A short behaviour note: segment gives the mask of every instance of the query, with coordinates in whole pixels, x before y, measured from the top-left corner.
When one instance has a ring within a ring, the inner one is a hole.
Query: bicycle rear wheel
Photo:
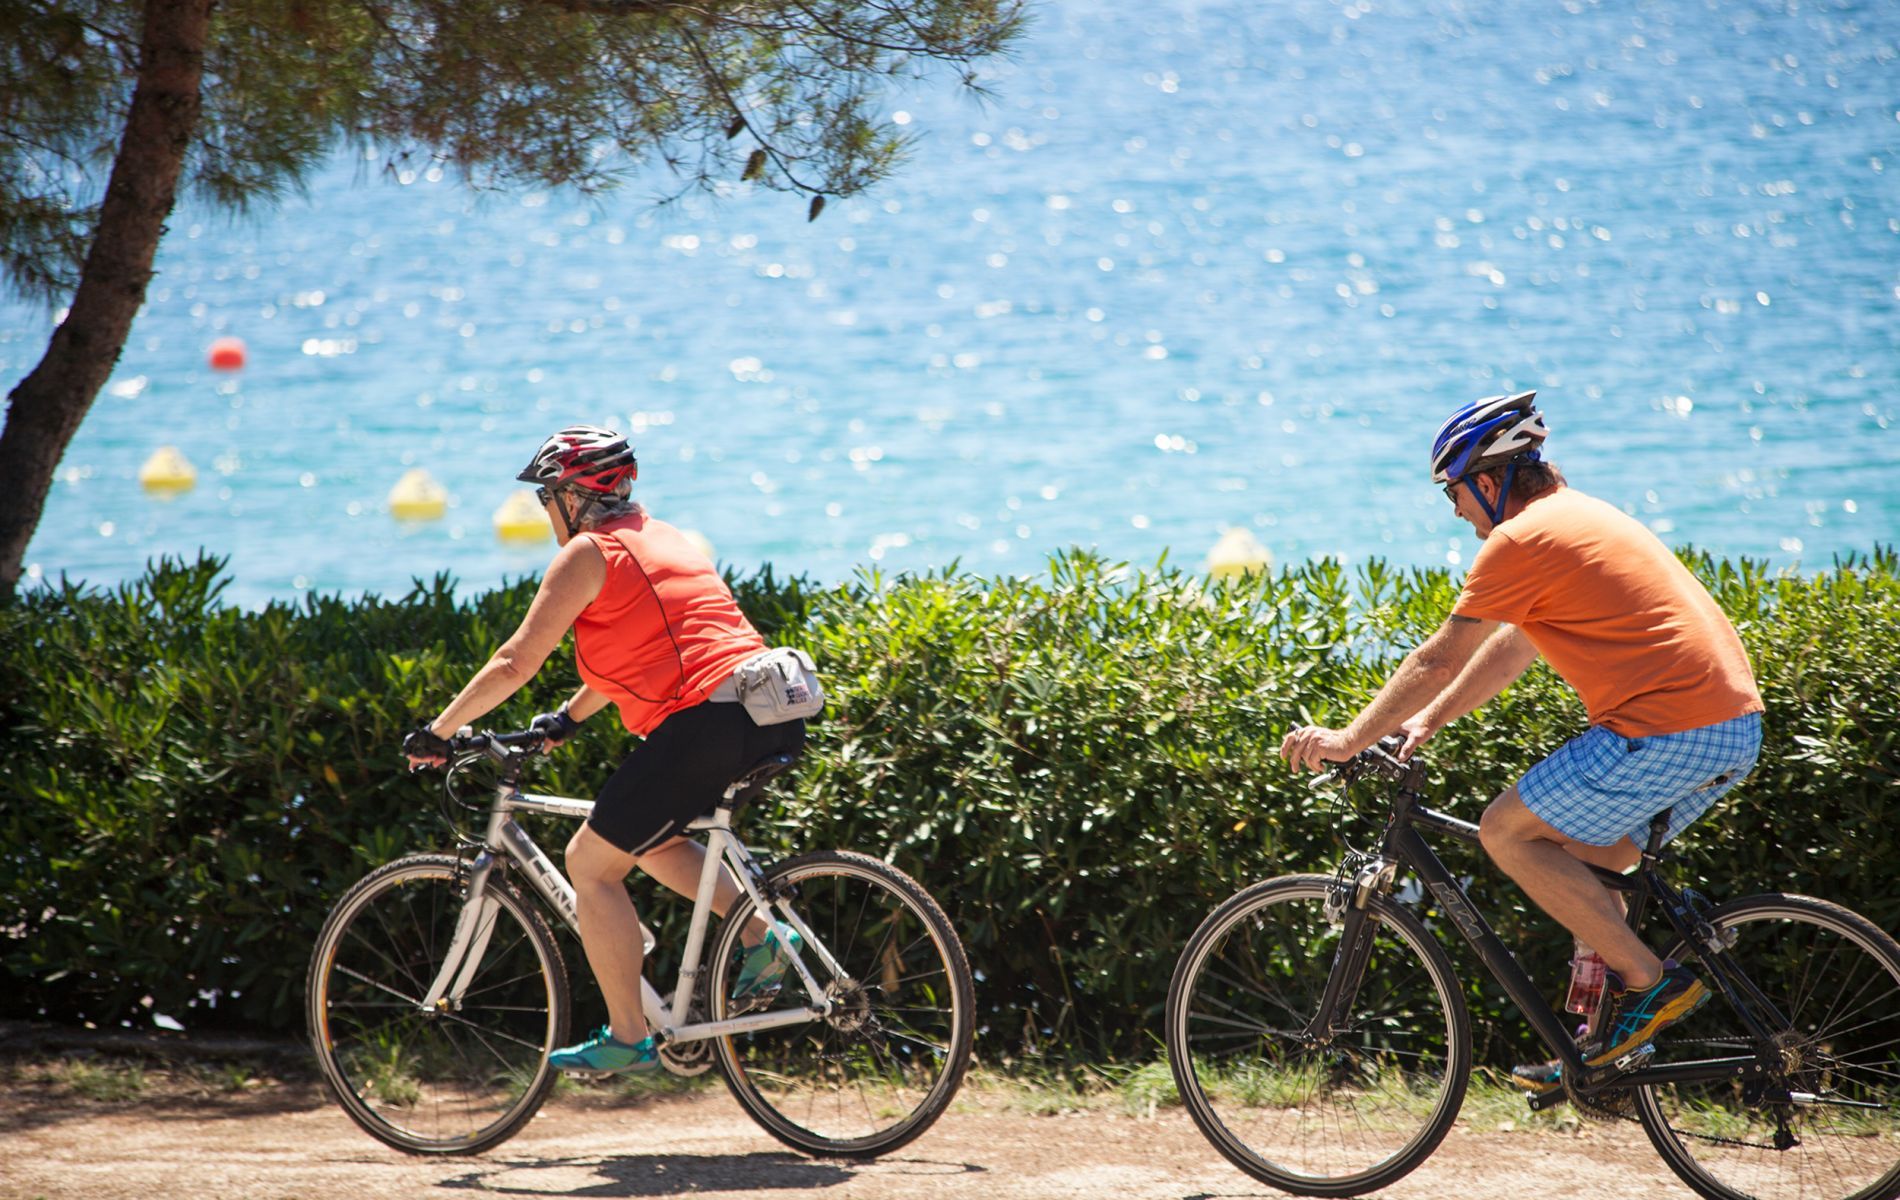
[[[1246,1174],[1283,1190],[1315,1196],[1352,1196],[1389,1185],[1414,1169],[1435,1149],[1455,1119],[1465,1093],[1472,1051],[1468,1012],[1449,957],[1411,912],[1376,896],[1367,907],[1373,941],[1362,981],[1338,1033],[1323,1043],[1309,1032],[1343,938],[1323,910],[1332,879],[1306,874],[1277,878],[1244,889],[1211,913],[1184,949],[1171,982],[1165,1020],[1167,1047],[1176,1084],[1192,1119],[1217,1150]]]
[[[1763,1053],[1784,1068],[1760,1081],[1714,1081],[1635,1088],[1637,1114],[1657,1151],[1684,1182],[1709,1200],[1890,1200],[1900,1192],[1900,944],[1870,922],[1845,908],[1805,896],[1770,894],[1730,901],[1705,915],[1714,928],[1735,940],[1727,956],[1786,1023],[1765,1046],[1749,1033],[1734,1008],[1719,995],[1667,1039],[1679,1057],[1731,1057]],[[1670,954],[1689,962],[1693,953],[1680,942]],[[1700,964],[1704,982],[1714,987],[1715,968]]]
[[[489,879],[484,895],[495,903],[495,922],[485,953],[458,1006],[425,1011],[420,1004],[442,964],[467,892],[467,864],[447,855],[416,855],[390,862],[359,881],[338,902],[319,933],[307,982],[307,1015],[310,1038],[326,1081],[348,1115],[370,1135],[411,1153],[465,1154],[488,1149],[517,1132],[543,1103],[556,1078],[546,1056],[566,1039],[569,1004],[568,979],[560,949],[539,914],[496,872]]]
[[[844,970],[834,980],[810,945],[800,952],[832,1006],[831,1015],[803,1024],[715,1039],[715,1061],[738,1103],[774,1137],[806,1153],[865,1158],[897,1149],[923,1133],[949,1105],[967,1067],[973,1028],[973,980],[961,943],[936,902],[909,877],[875,858],[848,852],[820,852],[786,861],[765,873],[766,893],[788,892],[793,910]],[[754,909],[744,898],[728,915],[714,952],[709,984],[713,1020],[725,1019],[748,1006],[731,998],[743,949],[740,937]],[[794,970],[771,1006],[779,1010],[813,1002]]]

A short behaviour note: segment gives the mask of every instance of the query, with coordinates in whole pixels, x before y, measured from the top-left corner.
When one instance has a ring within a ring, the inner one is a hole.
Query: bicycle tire
[[[323,1078],[342,1108],[366,1133],[391,1146],[414,1154],[473,1154],[493,1147],[519,1131],[545,1101],[557,1078],[546,1057],[568,1037],[569,985],[563,954],[540,914],[497,870],[490,874],[485,894],[498,904],[495,931],[459,1008],[425,1016],[418,1002],[433,980],[466,895],[467,863],[449,855],[422,854],[394,860],[358,881],[338,900],[317,937],[307,980],[306,1019]]]
[[[1865,918],[1839,905],[1800,895],[1764,894],[1726,902],[1703,915],[1715,929],[1736,939],[1728,957],[1790,1023],[1769,1051],[1785,1068],[1756,1086],[1730,1081],[1635,1087],[1636,1113],[1657,1152],[1684,1183],[1708,1200],[1846,1200],[1891,1200],[1900,1193],[1900,943]],[[1721,994],[1670,1033],[1668,1044],[1697,1058],[1743,1056],[1762,1049]],[[1769,1092],[1812,1095],[1810,1102],[1778,1102]],[[1777,1149],[1776,1133],[1785,1126],[1798,1143]],[[1680,940],[1669,954],[1688,963],[1694,955]],[[1706,962],[1699,967],[1705,983],[1713,986],[1713,970]],[[1874,1111],[1849,1104],[1877,1104]]]
[[[735,1100],[772,1136],[797,1150],[826,1157],[869,1158],[900,1148],[925,1132],[950,1104],[968,1066],[974,1019],[973,978],[961,942],[940,907],[916,881],[880,860],[852,852],[830,851],[803,855],[772,867],[763,878],[767,896],[790,889],[792,907],[846,971],[844,980],[832,980],[809,948],[800,956],[834,1001],[834,1015],[805,1024],[714,1039],[714,1060]],[[708,991],[712,1020],[723,1020],[745,1006],[731,998],[744,931],[754,908],[744,896],[724,921],[713,955]],[[796,971],[788,973],[774,1008],[809,1002]]]
[[[1249,886],[1217,907],[1198,928],[1177,962],[1166,1004],[1165,1042],[1179,1094],[1197,1128],[1230,1163],[1261,1182],[1297,1194],[1332,1197],[1354,1196],[1390,1185],[1416,1168],[1435,1150],[1456,1118],[1468,1083],[1472,1051],[1469,1013],[1450,958],[1416,915],[1388,899],[1374,896],[1368,904],[1375,938],[1346,1035],[1319,1046],[1301,1028],[1316,1012],[1342,932],[1325,920],[1324,901],[1334,882],[1329,876],[1292,874]],[[1330,1154],[1342,1159],[1338,1166],[1320,1160]]]

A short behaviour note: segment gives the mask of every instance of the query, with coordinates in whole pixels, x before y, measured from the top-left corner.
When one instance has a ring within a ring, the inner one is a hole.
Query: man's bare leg
[[[1649,987],[1661,975],[1661,961],[1626,924],[1623,899],[1598,881],[1586,864],[1623,871],[1640,859],[1640,851],[1627,838],[1606,848],[1576,843],[1530,812],[1513,784],[1487,807],[1480,824],[1480,841],[1492,858],[1542,909],[1600,955],[1631,990]]]

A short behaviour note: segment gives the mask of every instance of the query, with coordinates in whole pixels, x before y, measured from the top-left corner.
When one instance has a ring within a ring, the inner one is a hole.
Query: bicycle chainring
[[[1633,1091],[1627,1088],[1613,1089],[1586,1094],[1579,1091],[1570,1077],[1565,1076],[1561,1082],[1570,1103],[1582,1117],[1597,1122],[1610,1122],[1635,1119]]]
[[[676,1076],[691,1077],[702,1075],[712,1067],[712,1039],[702,1039],[696,1041],[681,1043],[669,1043],[660,1047],[659,1058],[665,1070]]]
[[[713,1066],[713,1039],[708,1038],[681,1043],[667,1042],[659,1047],[659,1058],[664,1069],[675,1076],[694,1077],[703,1074]],[[687,1019],[688,1024],[702,1023],[706,1018],[703,1005],[697,1001],[689,1007]],[[674,993],[668,993],[661,1003],[670,1012]]]

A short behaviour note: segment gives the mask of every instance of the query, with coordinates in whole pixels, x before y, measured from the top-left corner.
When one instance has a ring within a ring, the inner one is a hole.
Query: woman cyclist
[[[570,738],[587,718],[613,702],[626,728],[643,738],[602,788],[592,814],[566,847],[566,867],[575,889],[581,941],[606,1002],[610,1023],[586,1041],[553,1052],[552,1065],[570,1072],[613,1073],[649,1070],[658,1062],[655,1043],[640,1007],[643,934],[623,881],[635,866],[682,895],[694,895],[705,850],[678,834],[683,826],[710,810],[732,780],[770,754],[799,752],[805,739],[803,720],[757,726],[727,683],[735,668],[766,649],[713,565],[679,530],[653,518],[630,496],[638,465],[627,440],[609,429],[576,424],[548,437],[517,478],[535,485],[560,545],[519,628],[433,721],[407,736],[403,748],[413,766],[446,762],[449,737],[504,702],[531,679],[571,627],[582,685],[557,711],[534,718],[552,746]],[[743,939],[748,948],[736,989],[741,995],[765,993],[780,981],[787,965],[780,946],[795,943],[796,933],[755,916]],[[740,892],[729,871],[722,871],[713,906],[723,916]]]

